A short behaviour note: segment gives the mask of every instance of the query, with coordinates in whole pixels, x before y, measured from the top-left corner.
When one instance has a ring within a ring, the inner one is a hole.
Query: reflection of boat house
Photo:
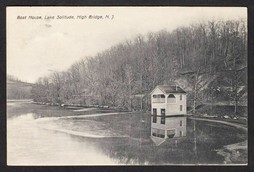
[[[168,139],[166,138],[181,137],[186,136],[186,117],[183,115],[186,115],[186,93],[183,89],[178,86],[174,84],[170,85],[158,85],[151,93],[151,111],[152,115],[151,126],[151,135],[152,139],[157,138]]]

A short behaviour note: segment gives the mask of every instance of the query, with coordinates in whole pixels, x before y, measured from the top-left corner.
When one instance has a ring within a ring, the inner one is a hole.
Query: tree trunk
[[[129,107],[131,111],[132,109],[132,96],[131,98],[132,92],[131,85],[129,85]]]
[[[196,74],[195,79],[194,83],[195,81],[194,88],[194,92],[193,107],[193,112],[195,115],[196,111],[197,97],[198,91],[198,87],[197,89],[198,85],[198,80],[200,68],[198,68]]]
[[[195,83],[194,94],[193,107],[193,112],[195,115],[196,111],[196,100],[197,94],[196,85]]]
[[[235,91],[234,89],[235,94],[234,92],[235,96],[234,94],[235,108],[234,112],[237,116],[238,112],[238,79],[236,67],[235,68]],[[234,58],[234,62],[235,64],[235,60]]]

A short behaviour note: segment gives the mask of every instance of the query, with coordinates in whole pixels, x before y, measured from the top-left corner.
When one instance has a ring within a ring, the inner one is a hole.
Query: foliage
[[[103,52],[99,53],[93,57],[87,57],[72,65],[67,71],[61,72],[54,72],[50,76],[39,79],[33,89],[34,100],[38,101],[64,103],[69,102],[78,102],[81,104],[95,104],[124,107],[129,109],[136,108],[138,102],[140,108],[144,109],[149,109],[149,103],[148,99],[150,91],[157,85],[166,83],[169,81],[175,81],[188,92],[190,103],[189,105],[196,107],[201,102],[214,100],[216,97],[216,90],[220,87],[226,86],[220,83],[221,80],[227,80],[231,82],[232,92],[234,99],[237,103],[240,99],[237,94],[240,87],[246,85],[245,79],[246,73],[239,75],[237,71],[247,66],[247,29],[246,22],[242,20],[235,21],[211,21],[204,23],[199,23],[186,27],[177,28],[171,32],[165,30],[155,33],[149,33],[145,36],[139,35],[134,39],[120,43]],[[240,95],[244,95],[242,91]],[[235,72],[233,75],[231,71]],[[136,102],[134,106],[133,102]]]

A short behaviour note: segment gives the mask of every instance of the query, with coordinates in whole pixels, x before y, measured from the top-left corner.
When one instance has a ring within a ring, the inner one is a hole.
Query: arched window
[[[172,94],[171,94],[167,97],[170,98],[174,98],[176,97]]]
[[[171,129],[173,130],[167,130],[167,134],[168,138],[173,138],[175,135],[175,131],[176,133],[175,129]]]
[[[169,94],[167,101],[167,103],[176,103],[176,98],[173,94]]]

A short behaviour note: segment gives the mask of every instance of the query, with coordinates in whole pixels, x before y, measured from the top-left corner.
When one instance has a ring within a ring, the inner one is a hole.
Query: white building
[[[151,111],[152,115],[151,124],[151,135],[152,139],[157,137],[158,138],[162,138],[164,139],[176,137],[182,137],[186,136],[186,119],[185,115],[187,114],[187,108],[186,103],[187,105],[186,93],[184,90],[175,84],[170,84],[172,85],[158,85],[151,93]]]
[[[151,111],[153,115],[157,115],[161,116],[166,115],[166,116],[175,115],[182,115],[186,114],[186,108],[187,110],[186,103],[186,93],[183,89],[176,85],[158,85],[151,93]]]

